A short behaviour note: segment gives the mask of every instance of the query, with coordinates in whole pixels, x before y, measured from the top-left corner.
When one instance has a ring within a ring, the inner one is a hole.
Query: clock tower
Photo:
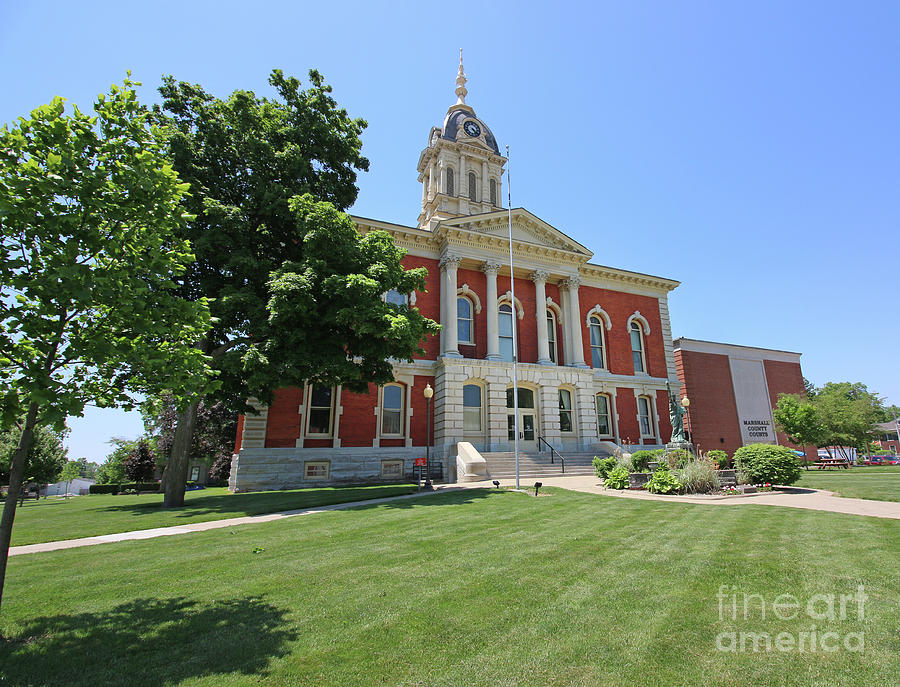
[[[472,107],[466,104],[466,79],[460,49],[460,61],[456,83],[457,102],[448,109],[442,127],[433,127],[429,134],[428,146],[421,153],[417,168],[422,189],[421,211],[417,221],[420,229],[432,229],[440,220],[458,216],[486,213],[502,208],[502,176],[506,158],[501,155],[496,140],[487,125],[476,116]]]

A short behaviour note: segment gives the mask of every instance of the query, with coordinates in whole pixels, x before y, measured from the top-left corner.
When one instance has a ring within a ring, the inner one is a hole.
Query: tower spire
[[[460,56],[458,74],[456,80],[457,86],[455,92],[458,98],[457,103],[455,104],[466,106],[465,99],[467,92],[465,85],[467,81],[466,76],[464,72],[463,65],[462,48],[460,48]]]

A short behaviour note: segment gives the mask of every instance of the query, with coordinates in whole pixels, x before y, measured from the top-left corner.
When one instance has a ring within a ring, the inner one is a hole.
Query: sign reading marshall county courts
[[[768,388],[763,361],[729,357],[732,381],[743,444],[758,443],[777,443],[774,430]]]

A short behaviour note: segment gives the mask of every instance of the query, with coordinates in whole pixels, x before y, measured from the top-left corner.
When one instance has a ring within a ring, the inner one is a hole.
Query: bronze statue
[[[683,418],[685,411],[678,400],[676,394],[672,393],[668,381],[667,383],[667,391],[669,398],[670,420],[672,428],[672,433],[670,443],[683,443],[687,441],[685,433]]]

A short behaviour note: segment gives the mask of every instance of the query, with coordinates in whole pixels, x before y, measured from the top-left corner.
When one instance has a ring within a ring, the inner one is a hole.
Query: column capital
[[[496,261],[491,260],[487,260],[482,265],[480,269],[488,275],[497,276],[503,264]]]
[[[573,276],[566,279],[560,282],[560,286],[562,286],[567,289],[571,291],[578,289],[582,283],[581,278],[577,276]]]
[[[443,269],[450,268],[457,269],[461,261],[461,256],[451,253],[445,253],[440,259],[439,266]]]
[[[529,275],[532,281],[536,283],[541,282],[545,284],[550,275],[549,271],[545,270],[538,269],[533,272]]]

